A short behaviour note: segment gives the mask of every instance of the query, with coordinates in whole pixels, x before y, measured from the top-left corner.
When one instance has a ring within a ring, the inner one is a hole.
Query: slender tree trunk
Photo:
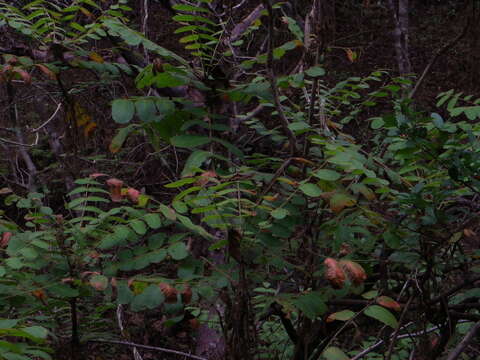
[[[387,0],[387,4],[391,13],[393,19],[394,27],[393,33],[397,64],[400,75],[404,75],[412,72],[409,54],[409,16],[408,12],[409,8],[409,0]]]

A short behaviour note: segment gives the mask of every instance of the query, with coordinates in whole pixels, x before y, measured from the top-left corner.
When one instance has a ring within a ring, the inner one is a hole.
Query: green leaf
[[[322,357],[326,359],[327,360],[348,360],[350,359],[340,348],[336,347],[329,347],[322,353]]]
[[[140,235],[145,235],[147,231],[147,228],[144,222],[138,219],[133,219],[129,224],[136,233]]]
[[[106,276],[102,275],[94,275],[90,278],[89,282],[91,286],[95,289],[99,291],[104,291],[108,286],[108,279]]]
[[[311,77],[317,77],[325,75],[325,71],[323,68],[316,66],[317,67],[312,67],[306,70],[305,73]]]
[[[29,326],[31,327],[27,327],[20,329],[23,331],[27,333],[36,338],[45,339],[47,339],[46,338],[48,334],[48,330],[40,326]]]
[[[188,177],[190,178],[186,178],[164,185],[164,187],[169,188],[177,188],[186,185],[191,184],[197,181],[197,179],[193,177]]]
[[[272,217],[276,218],[274,219],[279,219],[279,220],[284,218],[288,215],[288,211],[284,208],[277,208],[270,213]]]
[[[143,219],[151,229],[156,229],[160,228],[162,224],[161,221],[160,215],[155,213],[151,213],[144,216]]]
[[[321,189],[316,185],[312,183],[307,183],[299,185],[299,188],[304,194],[310,197],[317,197],[321,195],[322,193]]]
[[[209,152],[201,150],[194,150],[190,155],[186,161],[185,164],[184,168],[181,175],[183,177],[187,176],[191,176],[193,175],[196,168],[200,168],[200,167],[203,163],[204,162],[212,156],[213,155]]]
[[[180,241],[170,245],[167,250],[169,255],[175,260],[181,260],[187,257],[188,257],[189,253],[184,243]]]
[[[395,329],[398,325],[398,322],[395,317],[391,312],[384,308],[380,306],[376,305],[370,305],[364,312],[364,314],[381,322],[388,326],[389,326]]]
[[[154,285],[152,284],[145,289],[142,293],[136,296],[131,303],[131,309],[136,312],[145,310],[149,309],[151,310],[156,308],[161,305],[164,301],[164,296],[160,289],[158,285]]]
[[[341,176],[342,175],[337,172],[332,170],[326,169],[321,169],[313,173],[314,176],[320,179],[328,181],[334,181],[338,180]]]
[[[201,12],[210,13],[210,11],[208,9],[200,7],[190,5],[182,4],[177,4],[173,6],[172,7],[172,8],[179,11],[194,12]]]
[[[344,311],[335,312],[328,316],[329,321],[330,320],[348,321],[349,320],[355,316],[355,314],[353,311],[349,310],[342,310]]]
[[[117,284],[117,303],[120,304],[127,304],[131,302],[134,297],[133,293],[130,289],[128,285],[127,281],[118,281]]]
[[[210,143],[211,139],[209,137],[196,135],[178,135],[173,137],[172,136],[171,141],[172,145],[179,147],[188,148],[192,148]]]
[[[312,320],[321,315],[327,311],[327,307],[324,302],[323,298],[317,293],[312,292],[302,295],[294,301],[294,305],[305,314],[308,318]]]
[[[154,100],[150,99],[140,99],[135,102],[135,106],[136,108],[137,114],[142,121],[147,122],[154,121],[156,117],[157,109]]]
[[[124,99],[117,99],[112,102],[112,117],[114,121],[121,124],[125,124],[129,122],[133,117],[135,111],[135,107],[134,103],[130,100]]]
[[[371,119],[372,120],[371,124],[371,128],[375,130],[383,127],[385,123],[384,119],[380,117],[376,117]]]
[[[119,129],[118,133],[115,135],[110,144],[109,149],[112,153],[116,153],[120,150],[124,143],[127,138],[130,134],[137,126],[136,124],[131,124],[123,128]]]

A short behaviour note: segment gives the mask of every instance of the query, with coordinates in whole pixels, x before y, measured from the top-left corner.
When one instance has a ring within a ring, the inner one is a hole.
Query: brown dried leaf
[[[348,276],[354,285],[359,285],[365,281],[367,277],[366,273],[362,266],[359,264],[355,262],[348,260],[342,260],[338,263]]]
[[[327,258],[323,261],[326,268],[325,277],[330,283],[334,288],[342,288],[344,285],[346,279],[345,272],[336,260],[332,258]]]
[[[178,302],[177,301],[177,290],[173,287],[170,285],[166,283],[160,283],[159,285],[160,289],[164,295],[165,297],[165,302],[170,304]]]
[[[42,64],[35,64],[36,67],[42,72],[50,79],[54,81],[58,78],[57,77],[56,74],[52,71],[46,66]]]
[[[115,178],[111,178],[106,181],[106,183],[109,187],[110,192],[111,200],[115,202],[121,202],[123,198],[122,195],[122,189],[123,181]]]
[[[2,239],[0,241],[0,246],[1,248],[5,248],[7,247],[12,235],[12,233],[10,232],[4,232],[2,235]]]
[[[185,288],[182,292],[181,295],[182,303],[185,305],[190,303],[192,298],[192,291],[190,286],[188,285],[187,284]]]
[[[377,304],[378,304],[386,308],[399,312],[401,311],[401,306],[398,302],[391,298],[387,296],[381,296],[376,299]]]
[[[127,194],[126,194],[128,199],[133,203],[137,204],[138,202],[139,196],[140,198],[141,193],[140,191],[133,188],[128,188],[127,190]]]

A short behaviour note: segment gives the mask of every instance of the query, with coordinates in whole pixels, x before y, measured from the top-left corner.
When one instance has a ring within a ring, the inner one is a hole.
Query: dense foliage
[[[2,260],[0,267],[0,359],[85,358],[91,352],[106,360],[131,351],[140,359],[143,344],[171,358],[284,359],[398,359],[450,357],[466,333],[474,335],[480,321],[479,302],[478,202],[480,191],[480,98],[452,90],[437,94],[435,109],[427,109],[412,97],[417,78],[409,73],[398,77],[392,70],[372,69],[369,75],[352,77],[335,74],[322,62],[327,48],[316,29],[300,23],[285,4],[263,1],[262,15],[233,40],[226,30],[228,23],[211,0],[173,5],[173,18],[182,56],[158,44],[130,21],[132,9],[127,1],[0,1],[0,26],[29,47],[11,47],[1,56],[0,79],[8,104],[2,116],[0,144],[3,150],[0,225]],[[21,93],[39,88],[48,93],[49,105],[36,109],[18,100]],[[103,118],[91,113],[94,106],[104,109]],[[359,55],[348,48],[347,57],[353,63]],[[129,348],[111,346],[120,342]]]

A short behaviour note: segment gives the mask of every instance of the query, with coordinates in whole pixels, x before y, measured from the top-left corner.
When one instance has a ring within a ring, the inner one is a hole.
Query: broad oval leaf
[[[395,329],[398,325],[398,321],[392,313],[386,309],[378,305],[370,305],[364,312],[364,314],[381,322],[388,326],[389,326]]]
[[[133,117],[135,111],[135,107],[134,103],[130,100],[126,99],[117,99],[112,102],[112,117],[114,121],[121,124],[125,124],[129,122]]]
[[[330,181],[334,181],[338,180],[341,176],[342,175],[337,172],[332,170],[326,169],[321,169],[317,171],[313,174],[313,175],[318,178],[323,180]]]
[[[322,190],[316,185],[312,183],[307,183],[299,185],[299,188],[304,194],[310,197],[317,197],[321,195],[322,194]]]

